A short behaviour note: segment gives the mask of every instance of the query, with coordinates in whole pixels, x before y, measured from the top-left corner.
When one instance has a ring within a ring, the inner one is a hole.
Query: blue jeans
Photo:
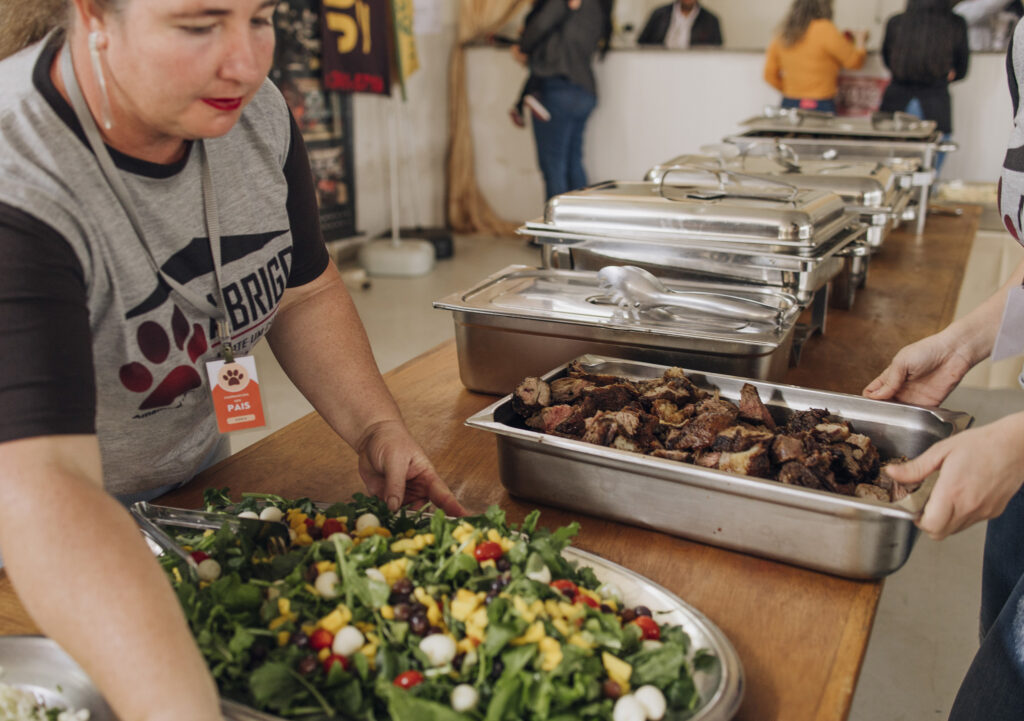
[[[541,77],[540,88],[536,94],[551,116],[549,121],[534,120],[532,124],[536,145],[539,166],[544,178],[546,198],[586,186],[587,180],[582,161],[582,149],[585,124],[596,104],[596,96],[564,77]]]
[[[783,97],[781,103],[781,108],[800,108],[808,110],[813,110],[821,112],[832,113],[836,113],[836,105],[834,99],[826,99],[820,100]]]
[[[987,523],[982,581],[981,644],[959,690],[950,715],[950,721],[1016,721],[1024,717],[1024,490],[1020,490],[1011,500],[1003,514]]]
[[[924,119],[924,114],[922,106],[918,98],[912,98],[903,111],[918,118]],[[936,175],[937,175],[944,161],[946,153],[940,152],[936,154],[935,165]],[[942,135],[942,141],[948,141],[951,136],[948,132]]]

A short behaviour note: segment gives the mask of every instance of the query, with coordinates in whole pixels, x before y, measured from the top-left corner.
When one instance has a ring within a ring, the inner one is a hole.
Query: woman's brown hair
[[[794,0],[780,28],[780,36],[783,45],[788,47],[798,42],[802,38],[811,22],[817,19],[833,19],[833,0]]]

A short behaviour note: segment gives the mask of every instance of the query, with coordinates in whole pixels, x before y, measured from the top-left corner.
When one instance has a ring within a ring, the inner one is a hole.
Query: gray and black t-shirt
[[[173,292],[153,271],[122,207],[105,180],[70,107],[53,86],[49,71],[62,39],[53,37],[0,62],[0,442],[43,435],[96,432],[100,441],[106,489],[114,493],[135,492],[189,479],[219,439],[205,378],[205,362],[218,357],[219,345],[214,321]],[[279,91],[267,80],[233,129],[223,137],[205,141],[220,215],[223,289],[236,353],[247,353],[269,329],[284,290],[314,280],[329,263],[319,227],[317,206],[305,148]],[[141,220],[150,252],[164,272],[216,305],[220,305],[204,218],[198,151],[191,146],[183,159],[170,165],[153,164],[110,150]]]

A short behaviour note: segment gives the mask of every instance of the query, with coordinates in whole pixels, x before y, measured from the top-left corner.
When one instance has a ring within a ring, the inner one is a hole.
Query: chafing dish
[[[667,179],[672,183],[718,187],[725,183],[742,186],[756,185],[780,180],[800,188],[829,191],[841,196],[848,212],[856,213],[867,226],[867,241],[872,248],[880,247],[889,230],[899,224],[911,193],[900,187],[893,169],[883,163],[865,160],[833,161],[817,159],[803,160],[786,144],[777,141],[769,155],[741,154],[736,157],[728,157],[723,153],[682,155],[651,168],[644,179],[654,183]]]
[[[523,426],[512,409],[511,396],[505,397],[466,420],[469,426],[496,434],[500,477],[511,495],[670,533],[691,539],[850,578],[877,579],[895,571],[907,560],[917,536],[916,511],[896,504],[827,493],[543,434]],[[691,380],[702,388],[717,388],[723,397],[736,401],[743,383],[751,382],[779,421],[797,409],[825,408],[852,422],[857,431],[869,435],[884,457],[916,456],[937,441],[967,428],[973,419],[968,414],[870,400],[860,397],[709,373],[690,373]],[[665,366],[591,355],[579,359],[589,372],[637,378],[659,378]],[[549,381],[564,374],[564,365],[544,375]]]
[[[514,265],[499,271],[471,287],[434,302],[434,307],[453,312],[461,381],[470,390],[495,394],[508,394],[525,375],[537,375],[580,354],[599,353],[705,369],[725,370],[761,378],[781,378],[789,364],[797,320],[802,308],[795,296],[773,289],[694,281],[665,281],[671,291],[715,293],[758,301],[779,310],[776,323],[760,323],[705,315],[669,308],[650,309],[635,316],[620,309],[600,286],[596,272],[528,268]]]
[[[779,181],[772,187],[749,189],[710,189],[701,185],[682,186],[648,182],[610,181],[556,196],[546,203],[544,226],[569,233],[610,235],[642,241],[705,242],[755,244],[771,251],[812,250],[820,246],[850,222],[842,200],[830,192],[801,189]]]
[[[769,146],[781,138],[804,158],[819,157],[831,160],[871,159],[889,164],[900,176],[902,185],[917,189],[918,201],[916,209],[909,208],[905,217],[916,217],[918,234],[923,230],[928,200],[929,189],[935,178],[935,164],[938,153],[956,151],[958,147],[956,143],[944,140],[933,121],[919,120],[904,113],[877,113],[867,118],[851,118],[797,109],[787,110],[768,107],[762,116],[753,117],[741,123],[749,129],[743,133],[729,136],[724,139],[746,151],[756,145]]]

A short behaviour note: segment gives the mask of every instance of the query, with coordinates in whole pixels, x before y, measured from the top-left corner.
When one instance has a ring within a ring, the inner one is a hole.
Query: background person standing
[[[656,8],[651,14],[637,41],[641,45],[661,45],[671,49],[685,49],[696,46],[721,46],[723,41],[719,20],[712,12],[705,8],[696,0],[679,0]]]
[[[795,0],[767,51],[763,78],[782,93],[781,107],[834,112],[839,73],[843,69],[859,69],[863,65],[866,55],[867,30],[855,32],[853,43],[832,23],[833,11],[832,0]]]
[[[546,199],[585,186],[587,181],[582,161],[583,135],[587,119],[596,105],[596,85],[592,68],[593,54],[603,45],[606,49],[611,32],[611,0],[547,0],[531,16],[522,33],[519,50],[527,57],[531,75],[536,78],[536,91],[532,92],[550,115],[550,120],[532,123],[539,165],[544,178]]]

